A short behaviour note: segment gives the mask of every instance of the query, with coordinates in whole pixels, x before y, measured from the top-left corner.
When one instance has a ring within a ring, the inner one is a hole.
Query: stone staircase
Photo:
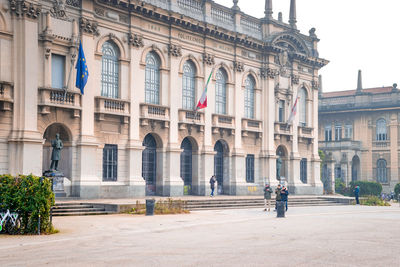
[[[74,216],[95,215],[103,215],[115,213],[115,212],[105,210],[104,206],[100,205],[87,204],[83,203],[56,203],[52,208],[52,216]]]
[[[256,197],[252,198],[238,198],[216,199],[211,198],[203,200],[187,200],[185,207],[188,210],[214,210],[221,209],[260,208],[264,207],[264,199],[261,197]],[[319,206],[328,206],[345,205],[349,205],[351,202],[347,200],[331,198],[307,196],[308,197],[289,197],[288,206],[291,207]],[[275,201],[273,198],[271,201],[271,205],[274,205]]]

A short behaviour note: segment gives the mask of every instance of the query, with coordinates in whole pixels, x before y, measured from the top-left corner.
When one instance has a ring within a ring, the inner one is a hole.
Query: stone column
[[[391,181],[389,183],[389,187],[388,191],[394,191],[394,186],[395,188],[396,184],[400,182],[398,167],[398,162],[399,158],[398,151],[398,121],[397,114],[391,114],[391,118],[389,127],[390,135],[390,177],[387,178]]]
[[[11,22],[13,35],[12,48],[13,55],[12,60],[12,80],[14,84],[14,94],[12,131],[8,139],[9,145],[9,172],[14,175],[21,174],[27,174],[42,175],[42,154],[43,136],[39,133],[37,128],[38,114],[38,71],[39,64],[38,29],[38,18],[40,17],[41,7],[36,1],[31,1],[32,4],[31,8],[24,8],[22,1],[10,2]]]

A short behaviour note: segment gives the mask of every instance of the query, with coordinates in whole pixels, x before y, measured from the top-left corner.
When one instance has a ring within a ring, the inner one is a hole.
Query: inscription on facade
[[[161,32],[161,28],[160,26],[148,23],[147,25],[147,29],[151,31],[160,32]]]
[[[216,48],[216,49],[231,53],[233,53],[233,48],[228,46],[226,46],[222,44],[218,43],[214,43],[214,48]]]
[[[185,41],[188,41],[200,44],[203,44],[203,39],[199,37],[194,36],[189,34],[184,34],[186,33],[179,32],[178,34],[178,38]]]

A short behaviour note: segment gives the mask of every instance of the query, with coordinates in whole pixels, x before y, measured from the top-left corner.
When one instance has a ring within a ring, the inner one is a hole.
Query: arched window
[[[216,92],[216,113],[219,114],[226,114],[226,84],[227,76],[224,70],[219,68],[216,74],[216,84],[215,88]]]
[[[254,117],[254,90],[255,82],[253,77],[249,75],[246,79],[245,82],[245,95],[244,99],[245,103],[245,117],[248,118],[253,119]]]
[[[159,99],[160,83],[160,62],[159,58],[157,54],[153,52],[149,52],[146,57],[145,80],[145,99],[146,103],[154,104],[158,104],[160,103]]]
[[[195,76],[196,72],[194,64],[190,61],[186,61],[183,66],[183,70],[182,89],[182,107],[185,109],[194,109],[195,99]]]
[[[380,183],[387,183],[387,165],[386,160],[382,159],[379,159],[377,162],[377,181]]]
[[[386,120],[382,118],[383,119],[379,119],[376,124],[376,140],[379,141],[387,140],[387,133]]]
[[[299,120],[300,126],[306,126],[307,124],[307,107],[306,103],[307,99],[307,93],[305,89],[303,88],[301,88],[299,94],[299,103],[300,113]]]
[[[118,48],[111,42],[108,41],[103,44],[102,49],[103,56],[101,58],[101,95],[107,97],[118,98],[119,80],[119,64],[118,60],[119,56]]]
[[[119,92],[119,61],[118,63],[119,55],[118,48],[111,42],[108,41],[103,44],[102,49],[102,59],[101,82],[101,95],[105,97],[114,98],[119,98],[118,90]]]

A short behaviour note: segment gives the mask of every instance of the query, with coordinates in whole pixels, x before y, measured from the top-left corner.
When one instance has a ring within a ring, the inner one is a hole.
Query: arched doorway
[[[183,149],[180,156],[180,167],[181,165],[180,173],[182,178],[184,182],[184,195],[188,195],[192,194],[192,158],[193,148],[191,143],[189,139],[187,137],[182,141],[181,145],[181,149]]]
[[[352,162],[352,181],[357,181],[359,179],[360,171],[360,160],[358,156],[357,155],[353,157]]]
[[[60,159],[58,165],[58,170],[63,173],[65,177],[71,180],[72,176],[72,137],[70,131],[64,124],[58,123],[53,123],[47,127],[44,133],[43,138],[45,142],[43,146],[42,163],[42,170],[45,171],[50,169],[52,148],[51,141],[55,140],[57,132],[60,136],[60,139],[63,144],[63,149],[61,150]]]
[[[228,177],[227,177],[229,173],[229,165],[228,158],[229,150],[228,145],[224,142],[220,140],[218,141],[217,141],[214,147],[214,150],[216,153],[214,157],[214,173],[216,177],[218,186],[217,189],[217,193],[220,194],[224,194],[224,182],[225,184]]]
[[[157,144],[155,138],[150,134],[148,134],[143,141],[143,145],[145,148],[142,153],[142,176],[146,182],[146,195],[152,196],[156,194],[156,186],[157,154]]]

